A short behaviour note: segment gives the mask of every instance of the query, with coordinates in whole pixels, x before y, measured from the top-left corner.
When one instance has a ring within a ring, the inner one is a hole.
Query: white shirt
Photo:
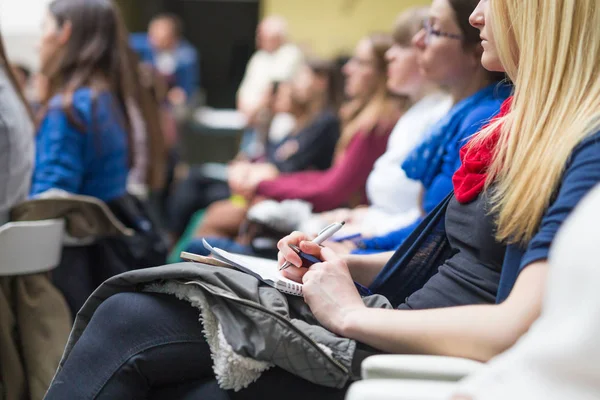
[[[260,50],[255,53],[250,60],[247,66],[245,74],[238,93],[241,102],[247,104],[254,104],[261,101],[270,84],[275,81],[287,81],[291,79],[297,71],[303,61],[303,55],[300,49],[296,46],[292,44],[285,44],[276,51],[272,53]]]
[[[380,235],[403,227],[415,221],[419,216],[421,212],[419,201],[421,186],[419,182],[409,179],[401,167],[402,163],[413,149],[423,140],[426,134],[434,124],[440,120],[452,108],[452,99],[447,95],[440,92],[427,96],[415,104],[401,117],[391,134],[388,143],[386,152],[378,159],[368,179],[366,188],[369,201],[371,205],[362,223],[361,234],[366,235]]]
[[[468,378],[459,385],[458,393],[472,395],[474,400],[503,400],[507,399],[524,400],[542,399],[547,400],[585,400],[600,399],[600,291],[598,287],[600,280],[600,248],[597,243],[600,236],[600,185],[588,195],[565,223],[555,240],[549,259],[550,266],[542,312],[540,317],[516,345],[490,362],[486,368]]]

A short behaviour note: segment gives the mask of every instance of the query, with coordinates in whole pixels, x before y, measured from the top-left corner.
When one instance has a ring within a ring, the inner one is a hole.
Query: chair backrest
[[[24,222],[13,222],[0,226],[0,276],[12,276],[46,272],[56,267],[60,263],[65,222],[61,219]]]

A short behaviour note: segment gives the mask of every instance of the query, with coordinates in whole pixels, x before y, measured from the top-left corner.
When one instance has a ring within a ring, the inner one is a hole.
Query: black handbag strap
[[[445,230],[445,216],[448,205],[454,194],[452,192],[426,216],[422,222],[409,236],[398,249],[376,278],[370,288],[373,293],[381,294],[388,298],[394,306],[401,304],[408,297],[417,290],[421,289],[430,278],[437,273],[439,266],[451,255],[452,250],[447,238]]]

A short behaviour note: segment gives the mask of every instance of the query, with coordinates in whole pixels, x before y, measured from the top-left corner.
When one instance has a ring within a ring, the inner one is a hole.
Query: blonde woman
[[[463,164],[454,181],[456,195],[449,204],[446,219],[446,231],[453,253],[439,268],[439,272],[395,310],[366,308],[352,280],[368,285],[382,268],[383,256],[342,259],[328,249],[312,245],[303,234],[295,234],[280,242],[281,256],[298,266],[300,259],[286,248],[291,242],[325,260],[309,269],[289,268],[286,275],[304,281],[304,299],[320,324],[332,332],[358,342],[352,366],[360,366],[360,358],[370,352],[440,354],[486,361],[512,346],[539,315],[546,273],[548,249],[565,218],[600,179],[600,41],[600,11],[595,0],[481,0],[470,22],[482,31],[483,65],[489,70],[505,70],[516,85],[514,100],[505,104],[500,117],[474,139],[462,154]],[[284,389],[286,399],[342,399],[345,391],[316,386],[278,368],[270,369],[248,388],[235,393],[220,390],[212,376],[210,355],[195,311],[172,297],[138,293],[124,293],[114,296],[99,307],[62,367],[47,398],[139,398],[156,392],[158,385],[175,384],[185,379],[197,379],[196,386],[178,394],[194,394],[199,398],[278,398]],[[438,22],[435,15],[459,0],[434,0],[429,28],[451,39],[456,34]],[[493,288],[495,273],[499,275],[498,304],[467,303],[474,294]],[[161,344],[160,350],[138,350],[124,354],[146,342]],[[498,262],[505,263],[494,273]]]

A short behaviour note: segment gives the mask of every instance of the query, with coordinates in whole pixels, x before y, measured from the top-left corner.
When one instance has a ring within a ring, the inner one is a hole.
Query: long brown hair
[[[127,62],[123,56],[126,52],[122,44],[126,42],[126,30],[118,9],[111,0],[54,0],[49,6],[50,13],[56,20],[60,29],[69,21],[72,31],[67,45],[57,53],[45,72],[49,86],[43,102],[45,109],[51,97],[59,93],[63,94],[63,108],[71,122],[85,132],[84,127],[75,115],[72,102],[73,95],[79,88],[87,86],[91,88],[94,96],[107,89],[115,98],[120,109],[124,127],[128,137],[130,165],[133,161],[134,141],[132,137],[131,126],[126,110],[126,101],[133,91],[131,75],[127,69]]]
[[[292,108],[299,112],[295,115],[296,119],[295,133],[299,132],[322,112],[328,110],[337,114],[344,97],[343,88],[343,80],[340,67],[336,64],[330,61],[314,57],[306,61],[305,65],[314,75],[326,80],[327,86],[319,98],[303,99],[299,100],[292,93],[291,98],[292,104]]]
[[[27,111],[30,118],[33,123],[34,117],[33,113],[29,104],[26,100],[24,95],[19,85],[6,55],[3,38],[0,32],[0,64],[4,69],[7,76],[13,88],[16,92],[23,105]]]
[[[326,78],[327,82],[326,97],[324,106],[335,112],[338,111],[342,103],[344,96],[343,79],[341,69],[337,64],[331,61],[317,58],[312,58],[306,62],[307,65],[315,75]]]
[[[164,187],[167,155],[166,148],[160,115],[160,108],[159,99],[155,94],[154,79],[151,78],[148,82],[143,81],[139,70],[140,66],[138,55],[132,49],[125,45],[128,68],[132,75],[133,88],[132,99],[139,108],[143,119],[146,132],[146,149],[136,149],[146,152],[148,161],[146,173],[146,183],[152,189],[160,189]]]
[[[336,158],[342,155],[355,135],[359,133],[366,134],[372,131],[376,134],[386,132],[386,129],[374,129],[378,127],[387,128],[395,124],[401,113],[409,104],[408,98],[395,96],[389,93],[387,87],[387,68],[386,53],[392,45],[393,41],[391,35],[382,33],[370,34],[367,39],[371,45],[377,77],[377,82],[371,97],[352,101],[344,106],[340,112],[343,125],[342,133],[336,147]]]

